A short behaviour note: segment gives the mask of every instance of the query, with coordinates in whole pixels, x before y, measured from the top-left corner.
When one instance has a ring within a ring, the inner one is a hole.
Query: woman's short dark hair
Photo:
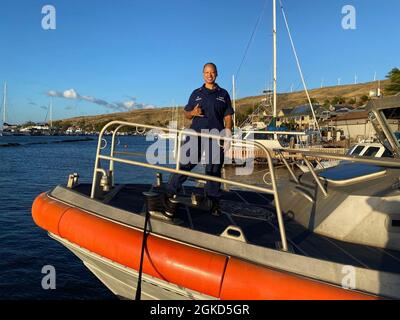
[[[205,64],[203,68],[203,72],[207,66],[212,66],[215,70],[217,74],[218,72],[217,67],[214,63],[210,62],[209,62]]]

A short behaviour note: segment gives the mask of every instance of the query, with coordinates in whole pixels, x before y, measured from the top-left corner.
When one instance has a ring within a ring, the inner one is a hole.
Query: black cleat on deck
[[[175,216],[177,209],[179,203],[174,196],[166,194],[165,193],[164,200],[164,214],[167,218],[171,219]]]
[[[220,217],[222,214],[221,207],[220,209],[219,201],[212,201],[211,206],[211,215],[216,217]]]

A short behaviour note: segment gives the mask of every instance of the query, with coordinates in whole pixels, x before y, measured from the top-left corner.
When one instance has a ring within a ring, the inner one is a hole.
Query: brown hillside
[[[58,125],[75,125],[87,127],[99,127],[110,121],[117,120],[162,126],[166,126],[172,118],[172,108],[156,108],[158,109],[140,110],[135,110],[127,112],[93,116],[77,117],[58,121]],[[377,88],[377,82],[370,82],[361,84],[336,86],[310,90],[310,94],[311,98],[315,99],[322,104],[327,100],[331,100],[336,97],[340,97],[344,98],[348,101],[354,98],[357,102],[363,96],[368,95],[370,91]],[[286,108],[290,108],[307,103],[306,93],[303,91],[291,93],[283,93],[278,95],[278,109]],[[255,96],[239,99],[237,102],[237,115],[243,117],[250,112],[255,107],[259,105],[264,96]],[[384,87],[387,84],[388,80],[383,80],[380,86]],[[182,124],[183,118],[182,111],[180,115],[179,123]],[[187,120],[184,125],[188,125]]]

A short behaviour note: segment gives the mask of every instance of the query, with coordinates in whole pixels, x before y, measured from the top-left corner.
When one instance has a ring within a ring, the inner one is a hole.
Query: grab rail
[[[100,160],[109,160],[109,169],[111,173],[112,185],[114,185],[114,162],[158,170],[170,173],[185,175],[189,177],[222,183],[223,184],[236,186],[263,193],[272,194],[274,197],[280,235],[282,243],[282,251],[288,251],[286,234],[277,185],[275,170],[270,152],[266,147],[259,143],[254,141],[245,141],[231,138],[185,130],[181,130],[170,128],[163,128],[149,125],[139,124],[121,121],[112,121],[103,127],[100,133],[97,147],[92,186],[91,193],[91,198],[94,199],[99,186],[99,173],[104,174],[104,170],[100,166]],[[268,167],[270,172],[272,184],[272,189],[261,187],[217,177],[181,170],[180,163],[182,140],[183,135],[190,136],[194,136],[217,140],[219,143],[221,140],[233,143],[239,143],[244,146],[251,146],[259,148],[264,151],[267,158]],[[124,159],[115,157],[115,139],[118,132],[123,127],[141,128],[150,130],[167,131],[175,134],[177,138],[176,149],[177,153],[176,160],[176,168],[170,168],[138,161]],[[118,126],[113,132],[110,155],[108,156],[101,154],[101,143],[105,132],[112,126]]]
[[[282,152],[292,154],[296,154],[301,156],[309,170],[315,182],[325,197],[329,195],[327,191],[322,184],[315,169],[311,164],[308,158],[309,157],[320,159],[339,160],[343,161],[347,161],[366,164],[375,165],[392,168],[400,168],[400,162],[398,159],[384,158],[365,157],[359,156],[354,156],[340,155],[328,153],[308,151],[304,151],[297,149],[274,149],[273,151],[277,153],[282,159],[286,167],[294,178],[295,175],[286,160],[285,162]],[[297,184],[299,184],[298,179],[294,179]]]

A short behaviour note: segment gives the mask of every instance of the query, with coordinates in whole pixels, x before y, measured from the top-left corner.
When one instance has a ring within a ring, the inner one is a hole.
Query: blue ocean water
[[[113,295],[81,262],[78,258],[57,242],[48,237],[47,233],[35,225],[31,216],[31,206],[36,196],[51,189],[57,185],[66,183],[68,175],[75,172],[79,173],[81,182],[90,182],[92,178],[95,155],[97,144],[97,137],[93,137],[93,141],[70,142],[59,142],[78,138],[76,137],[0,137],[0,294],[0,299],[116,299]],[[116,166],[117,177],[123,182],[137,182],[146,183],[154,181],[154,173],[137,168],[133,169],[125,166]],[[144,137],[134,136],[119,137],[119,147],[125,151],[138,152],[144,152],[149,143]],[[46,264],[54,267],[56,271],[56,290],[43,290],[41,283],[43,278],[42,269]],[[1,147],[6,144],[14,144],[10,147]],[[125,172],[118,177],[118,171]]]

